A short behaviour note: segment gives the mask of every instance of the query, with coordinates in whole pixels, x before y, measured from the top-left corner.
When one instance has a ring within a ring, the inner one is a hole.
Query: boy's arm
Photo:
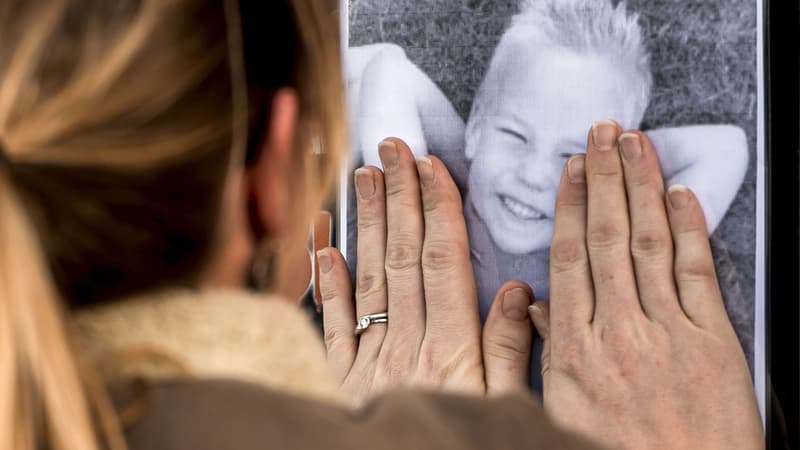
[[[464,123],[444,94],[432,80],[406,57],[402,49],[394,44],[375,44],[377,45],[349,49],[348,57],[348,83],[350,87],[351,116],[355,125],[354,140],[360,149],[365,164],[380,166],[376,147],[384,137],[392,136],[404,139],[417,155],[427,154],[429,149],[443,160],[451,171],[458,172],[458,168],[450,167],[459,160],[464,165],[463,158],[451,157],[463,153],[464,137]]]
[[[651,130],[647,133],[657,152],[667,185],[682,184],[691,188],[696,194],[704,210],[709,235],[716,229],[736,195],[744,179],[748,164],[748,151],[746,135],[741,128],[729,125],[701,125]]]

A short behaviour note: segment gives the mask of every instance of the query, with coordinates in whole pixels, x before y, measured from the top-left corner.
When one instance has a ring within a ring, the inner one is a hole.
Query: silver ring
[[[360,317],[355,328],[354,334],[357,336],[366,331],[369,326],[373,324],[380,323],[388,323],[388,312],[382,312],[380,313],[370,314]]]

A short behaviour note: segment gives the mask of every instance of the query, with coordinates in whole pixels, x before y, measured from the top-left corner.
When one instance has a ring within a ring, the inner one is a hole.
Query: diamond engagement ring
[[[379,313],[365,315],[359,318],[354,334],[357,336],[366,331],[368,327],[372,324],[379,323],[388,323],[388,312],[383,312]]]

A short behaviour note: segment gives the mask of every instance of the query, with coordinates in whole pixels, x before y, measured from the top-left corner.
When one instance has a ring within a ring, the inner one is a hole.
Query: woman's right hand
[[[397,387],[436,389],[481,395],[512,391],[527,392],[532,329],[527,313],[532,297],[530,288],[519,282],[510,282],[500,288],[483,329],[480,324],[474,279],[460,194],[443,163],[432,156],[416,161],[408,146],[398,138],[382,141],[379,151],[384,172],[374,167],[358,169],[355,176],[358,224],[355,302],[347,265],[340,253],[330,248],[318,252],[324,328],[329,362],[339,378],[344,394],[357,405],[378,393]],[[388,311],[388,323],[373,324],[358,337],[353,335],[357,317]]]
[[[702,210],[692,192],[682,186],[672,187],[666,195],[655,151],[645,135],[636,131],[621,135],[618,125],[605,121],[597,123],[588,139],[587,154],[571,157],[563,173],[557,196],[554,233],[551,249],[551,303],[530,308],[538,332],[545,338],[543,360],[544,406],[556,421],[616,448],[646,449],[659,448],[747,449],[764,448],[764,436],[749,371],[741,348],[726,313],[716,277]]]

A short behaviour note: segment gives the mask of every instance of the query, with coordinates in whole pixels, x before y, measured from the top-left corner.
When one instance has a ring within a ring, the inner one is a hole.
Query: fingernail
[[[580,184],[585,182],[585,156],[581,154],[582,155],[575,155],[570,158],[567,164],[567,175],[571,184]]]
[[[371,170],[364,168],[360,168],[356,170],[354,175],[356,190],[359,196],[363,199],[368,199],[372,197],[376,191],[374,179]]]
[[[671,206],[675,209],[680,209],[684,208],[689,204],[691,195],[687,187],[683,185],[677,184],[672,186],[668,190],[668,195]]]
[[[603,151],[608,151],[612,149],[616,142],[616,125],[613,121],[607,120],[602,120],[595,122],[592,128],[594,144],[597,149]]]
[[[545,315],[544,311],[539,304],[535,303],[528,307],[528,314],[530,315],[531,319],[539,334],[542,338],[549,336],[549,323]]]
[[[398,160],[398,154],[397,147],[395,143],[389,140],[384,140],[379,143],[379,156],[384,167],[384,168],[388,168],[393,167],[397,164]]]
[[[433,184],[435,175],[432,165],[432,161],[428,157],[422,156],[417,159],[417,166],[420,179],[420,182],[423,187],[431,186]]]
[[[527,292],[521,288],[515,288],[506,292],[503,299],[502,308],[504,316],[508,319],[516,321],[521,321],[527,319],[526,314],[527,309],[530,304],[530,298]]]
[[[326,274],[331,270],[333,266],[332,259],[328,250],[327,249],[323,249],[316,252],[318,264],[321,273]]]
[[[622,152],[626,160],[631,161],[639,157],[642,153],[642,146],[641,141],[638,135],[633,133],[624,133],[619,137],[619,141]]]

